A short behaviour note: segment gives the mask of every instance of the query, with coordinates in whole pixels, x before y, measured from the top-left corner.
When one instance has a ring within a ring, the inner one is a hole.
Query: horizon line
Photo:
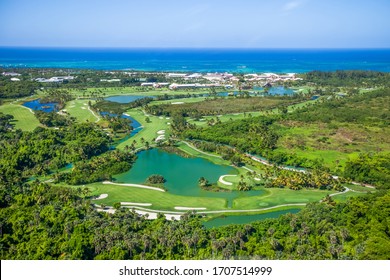
[[[185,50],[390,50],[390,47],[146,47],[117,47],[95,46],[39,46],[4,46],[0,45],[0,48],[5,49],[5,48],[34,49],[93,49],[128,50],[140,50],[144,49],[153,50],[166,50],[170,49]]]

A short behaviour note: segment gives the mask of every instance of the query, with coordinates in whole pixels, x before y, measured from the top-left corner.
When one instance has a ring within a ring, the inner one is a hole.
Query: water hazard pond
[[[236,215],[232,216],[220,217],[213,219],[209,221],[203,222],[203,225],[207,228],[219,227],[222,226],[236,224],[245,224],[270,218],[277,218],[281,215],[288,214],[286,213],[290,213],[294,214],[297,213],[302,209],[290,209],[286,210],[283,210],[275,211],[267,213],[251,215]]]
[[[152,149],[137,153],[138,158],[132,168],[127,172],[114,176],[118,183],[134,183],[143,184],[150,175],[155,174],[162,175],[166,180],[165,186],[169,193],[186,196],[199,197],[212,197],[225,198],[228,202],[228,206],[231,206],[232,200],[239,197],[246,196],[260,195],[264,192],[260,190],[255,191],[243,192],[234,191],[230,192],[212,192],[201,189],[198,185],[198,181],[200,177],[205,177],[211,183],[216,183],[221,175],[232,174],[237,174],[237,170],[231,166],[215,164],[203,158],[185,158],[175,154],[170,153],[157,149]]]
[[[38,110],[43,111],[47,113],[54,111],[57,111],[57,107],[58,103],[55,102],[43,103],[40,102],[40,99],[36,99],[34,100],[28,101],[23,103],[23,107],[24,106],[33,110]]]

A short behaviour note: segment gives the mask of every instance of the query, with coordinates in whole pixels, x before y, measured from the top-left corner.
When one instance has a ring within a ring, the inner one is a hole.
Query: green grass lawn
[[[0,107],[0,112],[4,113],[5,114],[9,114],[13,116],[15,120],[14,122],[15,126],[16,129],[20,129],[26,131],[31,131],[35,129],[36,127],[40,126],[40,124],[38,120],[35,116],[33,112],[32,112],[27,108],[21,105],[11,104],[5,104],[1,106]]]
[[[135,139],[137,148],[144,146],[141,142],[141,138],[142,138],[152,144],[156,143],[152,140],[159,136],[158,135],[157,132],[161,130],[165,130],[165,138],[168,139],[170,132],[170,124],[169,126],[170,119],[167,119],[164,117],[148,116],[151,122],[147,123],[146,121],[146,117],[142,110],[138,109],[132,109],[125,112],[136,120],[143,126],[142,130],[132,137],[124,141],[117,146],[118,149],[124,149],[128,145],[130,146]]]
[[[73,100],[69,102],[68,102],[65,108],[68,113],[73,117],[75,117],[78,122],[84,122],[88,121],[91,122],[95,122],[98,120],[97,115],[93,114],[89,109],[88,111],[88,101],[90,100]]]
[[[288,189],[270,188],[265,189],[266,193],[265,195],[248,197],[241,198],[237,198],[234,202],[234,208],[245,209],[255,208],[270,207],[285,204],[298,204],[303,203],[318,202],[328,194],[335,192],[330,191],[310,190],[303,190],[296,191]]]
[[[221,198],[194,197],[186,196],[182,196],[171,194],[168,192],[163,192],[145,189],[131,187],[111,185],[107,185],[100,183],[86,185],[91,189],[93,195],[108,194],[107,199],[97,200],[94,203],[101,204],[112,205],[116,202],[124,202],[151,203],[152,206],[146,208],[161,210],[179,211],[173,208],[177,206],[184,207],[203,207],[208,209],[206,210],[213,210],[226,209],[226,200]]]

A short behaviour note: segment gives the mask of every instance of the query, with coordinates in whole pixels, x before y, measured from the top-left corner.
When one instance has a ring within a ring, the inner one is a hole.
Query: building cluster
[[[248,74],[244,75],[245,82],[246,81],[259,81],[270,82],[287,81],[291,81],[302,80],[302,78],[298,78],[296,74],[297,73],[288,73],[284,75],[281,75],[273,73],[265,73],[261,74]]]
[[[229,73],[208,73],[204,74],[198,73],[167,73],[166,76],[167,80],[174,80],[174,83],[159,83],[145,82],[141,84],[141,86],[158,88],[163,87],[168,87],[172,90],[181,89],[189,89],[219,87],[224,86],[222,87],[230,88],[237,84],[239,81],[246,82],[261,82],[265,85],[280,81],[290,81],[303,80],[297,77],[295,73],[290,73],[282,75],[277,74],[273,73],[253,74],[247,74],[243,76],[240,76],[240,78]],[[184,83],[189,82],[191,83]]]
[[[2,75],[5,76],[9,76],[13,77],[17,76],[21,76],[21,74],[13,72],[3,72]]]
[[[66,80],[72,80],[76,77],[72,76],[57,76],[59,77],[43,78],[36,78],[35,81],[43,83],[50,83],[54,82],[57,83],[62,82]]]
[[[3,76],[7,76],[11,77],[10,80],[13,81],[20,81],[20,79],[16,77],[21,76],[21,74],[13,72],[3,72],[2,74]]]

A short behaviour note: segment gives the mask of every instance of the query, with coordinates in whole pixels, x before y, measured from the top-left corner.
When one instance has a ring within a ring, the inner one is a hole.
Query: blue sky
[[[176,47],[211,48],[216,47],[237,48],[390,48],[390,0],[233,0],[198,0],[194,1],[170,0],[61,0],[0,0],[0,46],[45,46],[68,47]]]

